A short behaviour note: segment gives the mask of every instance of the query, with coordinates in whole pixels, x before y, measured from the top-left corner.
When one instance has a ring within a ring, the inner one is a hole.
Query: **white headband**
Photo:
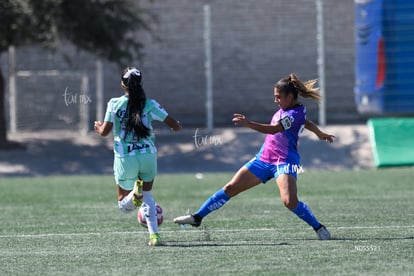
[[[124,80],[125,79],[129,78],[131,74],[133,74],[137,76],[141,76],[141,72],[137,69],[135,68],[131,68],[133,69],[129,69],[123,76]]]

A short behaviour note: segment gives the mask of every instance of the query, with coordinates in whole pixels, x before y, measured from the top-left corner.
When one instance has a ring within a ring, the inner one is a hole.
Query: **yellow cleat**
[[[150,239],[148,243],[149,246],[162,246],[163,244],[163,243],[159,234],[157,233],[153,233],[155,234],[150,234]]]
[[[139,208],[142,204],[142,199],[143,197],[142,193],[143,185],[143,181],[139,179],[135,181],[133,190],[134,196],[134,197],[132,200],[135,206]]]

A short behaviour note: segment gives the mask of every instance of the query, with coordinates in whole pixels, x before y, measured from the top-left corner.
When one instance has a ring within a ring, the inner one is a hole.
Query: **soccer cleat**
[[[163,243],[159,234],[157,233],[153,233],[155,234],[150,234],[150,239],[148,243],[149,246],[159,246],[163,245]]]
[[[331,235],[324,225],[321,224],[319,228],[315,229],[315,230],[318,235],[320,240],[329,240],[331,239]]]
[[[188,224],[194,227],[198,227],[202,224],[201,223],[202,218],[198,215],[194,215],[190,214],[188,215],[177,217],[174,219],[174,223],[180,224],[181,225]]]
[[[140,207],[142,204],[142,200],[143,196],[142,193],[143,181],[138,179],[138,180],[135,181],[133,190],[134,196],[132,200],[134,204],[136,207]]]

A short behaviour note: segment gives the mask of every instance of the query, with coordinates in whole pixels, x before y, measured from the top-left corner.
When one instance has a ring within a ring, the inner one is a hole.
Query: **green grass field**
[[[171,222],[174,217],[185,213],[188,208],[195,211],[206,198],[224,184],[233,175],[229,174],[206,174],[203,179],[196,179],[193,174],[158,175],[153,193],[157,201],[164,209],[164,223],[159,229],[167,246],[159,247],[147,247],[148,232],[137,222],[135,214],[125,215],[118,210],[112,176],[71,176],[0,179],[0,221],[0,275],[245,275],[414,275],[414,168],[393,168],[373,171],[311,172],[299,174],[299,197],[310,206],[319,220],[327,226],[334,239],[329,241],[319,241],[313,230],[284,207],[281,203],[276,185],[271,181],[246,192],[231,200],[225,207],[204,219],[202,227],[182,229]]]

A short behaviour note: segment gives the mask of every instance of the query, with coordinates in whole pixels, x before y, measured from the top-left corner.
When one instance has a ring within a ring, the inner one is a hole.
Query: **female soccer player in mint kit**
[[[203,218],[213,211],[219,209],[229,200],[236,195],[261,183],[265,183],[270,179],[275,178],[284,205],[313,228],[321,240],[330,240],[330,234],[324,225],[317,220],[307,205],[297,198],[297,171],[300,166],[300,156],[297,150],[297,145],[300,133],[305,128],[313,132],[322,140],[333,142],[334,136],[324,133],[313,123],[306,119],[306,108],[298,100],[298,96],[319,100],[318,88],[314,88],[316,80],[301,82],[294,73],[274,84],[274,91],[275,102],[281,108],[274,114],[270,124],[262,124],[248,120],[243,114],[234,114],[233,122],[237,125],[247,127],[259,132],[267,134],[264,143],[256,157],[243,166],[225,186],[210,197],[199,209],[196,213],[175,218],[174,222],[178,224],[189,224],[193,226],[199,226]]]
[[[155,202],[151,192],[155,176],[157,172],[157,150],[154,141],[155,138],[152,130],[151,121],[156,120],[161,121],[167,124],[172,130],[177,131],[181,128],[180,123],[168,115],[167,111],[160,106],[154,99],[147,99],[141,82],[142,78],[141,72],[135,68],[126,68],[122,74],[121,79],[121,86],[124,90],[125,94],[120,97],[111,99],[108,103],[106,112],[104,122],[96,121],[94,127],[96,132],[103,136],[108,135],[112,129],[114,137],[114,173],[118,195],[118,205],[120,210],[126,214],[141,206],[142,202],[148,206],[146,214],[148,228],[150,235],[149,245],[153,246],[162,245],[161,239],[158,233],[158,228]]]

